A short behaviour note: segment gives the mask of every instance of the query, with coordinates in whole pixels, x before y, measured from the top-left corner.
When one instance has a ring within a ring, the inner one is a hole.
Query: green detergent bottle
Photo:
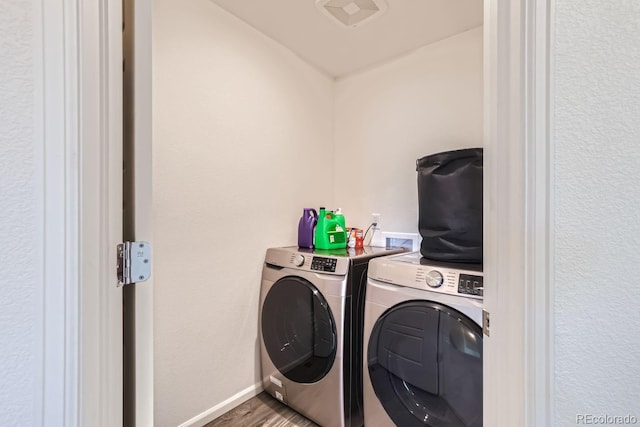
[[[326,211],[324,207],[320,207],[318,216],[318,220],[315,231],[315,247],[319,249],[337,249],[346,248],[347,244],[347,235],[344,223],[344,217],[340,214],[336,215],[333,211]]]

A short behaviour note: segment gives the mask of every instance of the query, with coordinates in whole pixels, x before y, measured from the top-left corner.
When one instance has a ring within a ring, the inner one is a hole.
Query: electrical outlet
[[[371,213],[371,221],[373,225],[370,230],[371,238],[370,236],[369,246],[384,247],[384,239],[383,239],[380,231],[381,229],[380,220],[381,216],[380,213]]]
[[[380,228],[380,214],[378,213],[372,213],[371,216],[371,221],[373,224],[377,224],[373,227],[376,228]]]

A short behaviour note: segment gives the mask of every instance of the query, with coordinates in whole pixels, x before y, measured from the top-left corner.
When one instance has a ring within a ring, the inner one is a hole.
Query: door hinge
[[[484,335],[489,336],[490,336],[490,314],[487,310],[483,310],[482,315],[482,328]]]
[[[151,274],[151,245],[147,242],[124,242],[117,245],[117,255],[118,263],[117,268],[118,286],[121,286],[133,283],[143,282],[149,279]]]

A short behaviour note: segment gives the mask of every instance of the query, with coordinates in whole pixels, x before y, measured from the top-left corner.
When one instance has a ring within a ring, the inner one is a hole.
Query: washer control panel
[[[316,256],[313,256],[310,269],[313,270],[325,272],[332,272],[332,273],[336,271],[337,262],[337,258],[328,258]]]
[[[265,266],[274,269],[286,268],[302,272],[311,273],[315,276],[320,275],[343,276],[347,275],[352,265],[358,264],[389,255],[403,253],[403,249],[397,248],[390,249],[364,246],[364,248],[349,248],[330,250],[311,249],[291,246],[287,247],[268,248],[265,258]],[[292,271],[291,274],[299,274]]]
[[[348,256],[325,256],[315,255],[310,252],[305,252],[301,251],[296,248],[282,247],[284,248],[268,248],[265,263],[275,267],[292,268],[296,270],[318,273],[336,275],[346,275],[348,271],[350,260]]]

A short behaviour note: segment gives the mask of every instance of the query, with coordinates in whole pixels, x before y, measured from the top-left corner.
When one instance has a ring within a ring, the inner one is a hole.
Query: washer
[[[364,419],[366,427],[394,426],[473,427],[482,426],[482,313],[483,279],[481,265],[444,263],[422,258],[419,251],[371,260],[369,267],[365,306],[363,371]]]
[[[361,249],[313,250],[286,247],[267,249],[262,276],[260,303],[260,332],[262,380],[265,391],[316,423],[325,426],[363,426],[362,399],[362,323],[368,263],[371,258],[402,252],[402,249],[391,249],[367,247]]]

